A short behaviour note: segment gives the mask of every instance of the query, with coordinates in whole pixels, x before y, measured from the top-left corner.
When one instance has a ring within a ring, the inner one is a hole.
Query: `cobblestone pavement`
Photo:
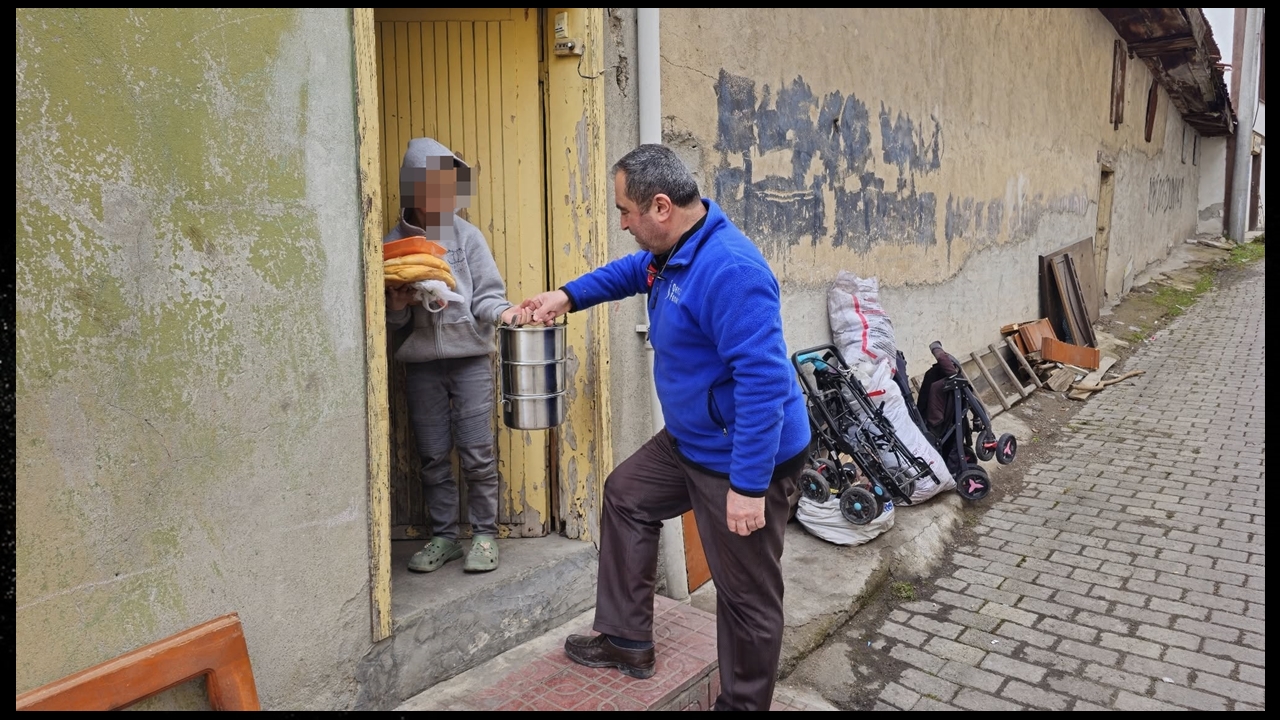
[[[1265,263],[1258,263],[1230,286],[1207,294],[1125,362],[1124,369],[1146,371],[1093,397],[1075,416],[1051,460],[1028,468],[1025,489],[985,513],[973,530],[974,542],[955,549],[947,572],[937,577],[923,597],[896,607],[885,622],[866,635],[867,653],[888,654],[902,670],[881,688],[873,705],[878,709],[1057,710],[1265,710],[1265,370]]]

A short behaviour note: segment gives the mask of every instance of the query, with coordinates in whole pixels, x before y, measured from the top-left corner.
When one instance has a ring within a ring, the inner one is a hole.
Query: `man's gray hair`
[[[656,194],[666,194],[677,207],[686,207],[701,199],[698,185],[685,165],[670,148],[659,144],[643,144],[628,153],[615,163],[612,170],[615,175],[619,172],[625,173],[625,190],[628,198],[636,204],[641,212],[647,212]]]

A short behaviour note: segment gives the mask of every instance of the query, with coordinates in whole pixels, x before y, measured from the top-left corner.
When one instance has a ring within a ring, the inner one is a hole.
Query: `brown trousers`
[[[784,584],[781,569],[784,533],[789,514],[789,500],[801,472],[773,480],[766,496],[766,526],[746,537],[731,532],[726,523],[726,502],[730,482],[688,464],[676,453],[672,438],[664,428],[610,474],[604,486],[597,596],[594,630],[632,640],[651,641],[661,524],[693,509],[716,591],[716,615],[721,692],[715,710],[769,710],[772,701],[782,641]]]

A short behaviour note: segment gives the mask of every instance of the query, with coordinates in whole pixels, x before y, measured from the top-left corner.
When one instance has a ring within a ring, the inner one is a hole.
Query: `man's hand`
[[[741,495],[731,489],[727,492],[726,505],[727,526],[732,532],[745,537],[765,526],[765,497],[754,498]]]
[[[532,310],[532,323],[542,323],[548,326],[552,325],[557,317],[567,314],[570,308],[569,298],[565,292],[559,289],[541,293],[530,298],[521,303],[520,308]]]
[[[405,285],[397,287],[388,288],[387,305],[387,310],[397,312],[416,302],[415,292],[410,285]]]
[[[532,321],[532,310],[521,306],[511,306],[500,315],[500,321],[502,324],[515,325],[523,325]]]

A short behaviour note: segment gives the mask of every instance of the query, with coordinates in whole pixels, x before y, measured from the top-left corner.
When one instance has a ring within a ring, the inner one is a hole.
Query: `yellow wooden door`
[[[543,206],[543,135],[540,96],[537,9],[376,9],[385,211],[388,231],[399,216],[399,166],[409,139],[431,136],[454,151],[472,167],[474,195],[471,206],[459,214],[484,232],[505,281],[509,298],[514,304],[547,288],[548,277]],[[512,431],[501,422],[501,378],[495,361],[495,412],[501,491],[499,507],[500,534],[533,538],[547,533],[551,523],[551,467],[547,431]],[[403,406],[403,370],[391,363],[392,537],[416,537],[424,523],[416,455]],[[465,494],[461,521],[466,525]]]

